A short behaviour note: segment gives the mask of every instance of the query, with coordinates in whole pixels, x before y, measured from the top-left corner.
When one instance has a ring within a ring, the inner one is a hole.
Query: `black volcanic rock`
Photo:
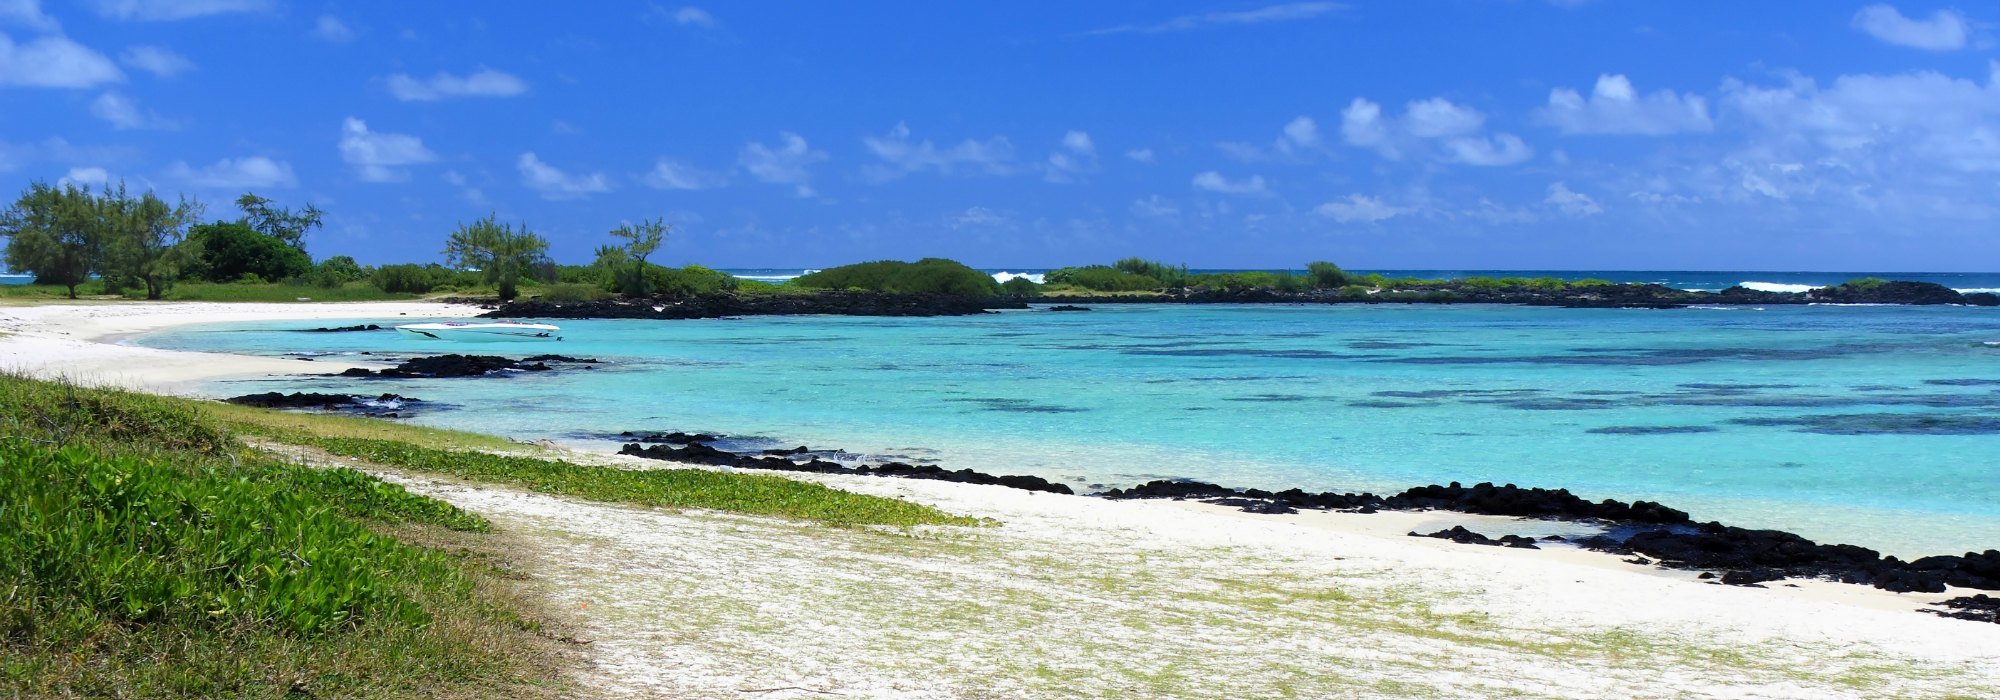
[[[1925,282],[1887,281],[1876,284],[1847,284],[1815,289],[1805,292],[1804,296],[1807,303],[1858,303],[1916,305],[1961,304],[1967,300],[1959,292],[1939,284]]]
[[[310,329],[304,329],[303,332],[319,332],[323,333],[342,332],[351,332],[374,331],[382,330],[382,327],[376,324],[363,324],[361,325],[335,327],[322,327]]]
[[[933,465],[915,465],[898,462],[850,467],[838,463],[816,458],[801,463],[782,456],[767,454],[751,456],[718,449],[703,442],[693,442],[677,448],[662,444],[646,445],[628,443],[621,448],[620,453],[645,458],[735,468],[834,474],[868,475],[933,480],[1001,486],[1025,490],[1069,495],[1075,493],[1069,486],[1049,481],[1040,477],[1024,475],[992,475],[967,469],[949,470]]]
[[[1045,308],[1044,311],[1053,312],[1084,312],[1092,310],[1088,307],[1065,304],[1052,306]]]
[[[1501,546],[1528,549],[1540,549],[1532,538],[1508,534],[1496,539],[1468,529],[1462,526],[1455,526],[1449,529],[1425,534],[1411,531],[1408,536],[1444,539],[1463,544],[1473,544],[1491,546]]]
[[[479,377],[513,372],[548,371],[552,369],[545,361],[517,361],[497,356],[448,354],[409,359],[391,368],[372,370],[364,368],[351,368],[332,376],[387,378],[438,378]],[[584,362],[565,358],[564,361]],[[539,356],[545,358],[558,356]]]
[[[224,399],[226,403],[272,409],[315,410],[347,413],[376,417],[402,417],[402,412],[425,402],[395,394],[382,394],[373,398],[353,395],[300,392],[288,394],[277,392],[267,392],[240,396]]]
[[[1959,597],[1943,601],[1937,604],[1945,610],[1929,609],[1924,611],[1946,617],[1993,623],[2000,623],[2000,599],[1983,594],[1978,594],[1971,596]]]

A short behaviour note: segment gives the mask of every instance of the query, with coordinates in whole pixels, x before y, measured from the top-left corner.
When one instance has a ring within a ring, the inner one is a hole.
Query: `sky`
[[[1138,255],[1205,268],[1275,268],[1323,259],[1358,268],[2000,271],[2000,5],[1593,0],[926,2],[528,3],[265,0],[0,0],[0,183],[113,183],[195,198],[221,219],[243,191],[327,211],[326,226],[307,241],[315,256],[351,255],[365,264],[436,260],[451,229],[490,213],[545,235],[557,260],[582,264],[619,224],[662,216],[675,227],[659,263],[785,268],[943,255],[985,268],[1044,268]]]

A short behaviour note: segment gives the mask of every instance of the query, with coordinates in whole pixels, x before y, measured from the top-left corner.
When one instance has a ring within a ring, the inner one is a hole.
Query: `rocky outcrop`
[[[1960,619],[1993,623],[2000,623],[2000,599],[1983,594],[1977,594],[1972,596],[1959,597],[1943,601],[1936,605],[1942,609],[1929,609],[1924,611],[1941,616]]]
[[[391,368],[372,370],[365,368],[351,368],[333,376],[363,378],[443,378],[501,376],[517,372],[540,372],[555,369],[548,363],[584,365],[584,369],[592,369],[598,361],[594,359],[582,359],[556,355],[540,355],[517,361],[499,356],[448,354],[408,359]]]
[[[373,397],[343,394],[296,392],[287,395],[278,391],[238,396],[223,400],[228,403],[263,408],[293,410],[316,410],[386,418],[395,418],[424,402],[395,394],[383,394]]]
[[[1462,526],[1455,526],[1449,529],[1426,534],[1415,532],[1407,533],[1413,537],[1424,537],[1450,540],[1456,543],[1531,549],[1540,548],[1532,538],[1510,534],[1497,538],[1492,538],[1480,533],[1469,530]]]
[[[665,297],[567,302],[525,300],[501,304],[482,316],[492,318],[539,318],[688,319],[764,315],[824,315],[921,317],[975,315],[998,309],[1027,309],[1026,303],[1010,298],[978,298],[939,294],[904,294],[858,291],[818,291],[809,293],[765,294],[722,293],[689,297]]]
[[[1945,304],[2000,306],[2000,296],[1986,293],[1962,294],[1945,286],[1924,282],[1874,282],[1852,283],[1800,292],[1773,292],[1734,287],[1715,292],[1681,290],[1656,284],[1612,284],[1549,289],[1526,286],[1503,286],[1454,280],[1413,287],[1370,291],[1356,294],[1327,289],[1292,292],[1265,289],[1243,290],[1163,290],[1158,296],[1108,295],[1083,295],[1043,298],[1047,301],[1099,304],[1144,303],[1176,303],[1413,304],[1489,303],[1580,308],[1622,308],[1667,309],[1698,305],[1789,305],[1831,303],[1932,305]]]
[[[1065,494],[1075,493],[1069,486],[1033,476],[1019,475],[992,475],[968,469],[949,470],[933,465],[916,465],[899,462],[850,466],[814,457],[799,462],[791,456],[805,453],[793,450],[775,451],[782,454],[761,453],[757,455],[741,454],[716,448],[703,441],[688,441],[682,447],[660,444],[627,443],[620,449],[621,454],[668,461],[737,468],[831,474],[847,474],[936,480],[963,483],[994,485],[1031,491]],[[701,435],[688,437],[713,437]]]
[[[363,324],[359,325],[334,327],[322,327],[310,329],[303,329],[303,332],[318,332],[322,333],[343,332],[352,332],[375,331],[383,330],[382,326],[375,324]]]

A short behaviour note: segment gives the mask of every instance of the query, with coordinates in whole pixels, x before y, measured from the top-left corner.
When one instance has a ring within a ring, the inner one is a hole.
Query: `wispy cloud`
[[[609,191],[611,187],[608,178],[602,173],[577,174],[567,173],[544,162],[533,152],[523,152],[516,163],[524,185],[538,192],[544,199],[553,200],[575,199],[598,193]]]
[[[272,0],[96,0],[90,3],[99,15],[112,19],[146,21],[171,21],[220,14],[242,12],[261,12],[273,8]]]
[[[91,107],[92,114],[110,124],[117,130],[136,130],[155,129],[170,130],[178,127],[173,121],[163,118],[149,110],[145,110],[129,97],[116,92],[106,92],[93,101]]]
[[[404,101],[429,101],[457,97],[508,97],[523,94],[528,90],[527,83],[516,76],[497,70],[485,68],[462,77],[441,71],[428,78],[416,78],[400,73],[389,76],[387,80],[389,90],[398,99]]]
[[[1243,11],[1202,13],[1178,16],[1161,22],[1146,24],[1126,24],[1089,31],[1084,35],[1101,35],[1135,33],[1145,34],[1187,31],[1211,27],[1251,25],[1312,19],[1343,9],[1345,5],[1332,2],[1296,2]]]
[[[33,87],[86,88],[101,84],[122,81],[124,76],[109,58],[93,49],[61,36],[46,36],[17,44],[4,34],[0,34],[0,86],[12,85]]]
[[[241,190],[263,188],[291,188],[298,184],[290,164],[262,156],[250,156],[236,159],[226,158],[201,168],[195,168],[182,161],[175,161],[168,169],[168,175],[196,187]]]
[[[402,167],[436,161],[436,155],[425,146],[418,137],[412,135],[371,131],[362,120],[350,117],[344,120],[339,150],[344,162],[355,168],[360,179],[370,182],[399,182],[407,179],[408,174]]]
[[[42,11],[39,0],[0,0],[0,25],[14,25],[41,32],[56,32],[60,30],[60,25],[55,19]]]
[[[811,148],[805,138],[793,132],[780,132],[780,145],[774,148],[759,142],[748,142],[739,153],[739,165],[757,179],[768,183],[793,185],[798,197],[810,197],[817,194],[810,184],[810,166],[828,158],[827,152]]]
[[[158,46],[141,45],[130,47],[119,54],[119,60],[127,66],[148,72],[161,77],[171,77],[193,69],[195,65],[184,56],[169,49]]]
[[[311,35],[318,39],[332,43],[344,43],[354,38],[354,31],[338,17],[330,14],[323,14],[317,19]]]
[[[1954,10],[1938,10],[1929,17],[1920,19],[1905,16],[1896,8],[1887,4],[1878,4],[1864,7],[1851,19],[1854,27],[1886,43],[1913,48],[1936,51],[1951,51],[1965,48],[1968,42],[1969,26],[1964,16]]]

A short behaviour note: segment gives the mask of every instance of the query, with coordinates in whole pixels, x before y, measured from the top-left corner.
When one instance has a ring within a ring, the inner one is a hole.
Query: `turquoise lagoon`
[[[406,340],[388,332],[299,333],[300,322],[186,327],[129,340],[147,346],[249,353],[558,353],[604,359],[603,368],[480,379],[391,381],[332,378],[264,378],[215,382],[203,390],[218,396],[273,390],[392,392],[450,405],[415,415],[411,422],[617,449],[606,435],[625,430],[705,431],[1002,473],[1033,473],[1091,490],[1174,476],[1256,487],[1391,491],[1424,483],[1493,481],[1570,489],[1588,498],[1651,499],[1732,524],[1783,529],[1908,555],[2000,547],[2000,310],[1956,307],[1799,307],[1602,310],[1483,306],[1112,305],[1086,313],[1024,311],[955,318],[762,317],[683,321],[563,321],[568,341],[543,344],[454,344]]]

